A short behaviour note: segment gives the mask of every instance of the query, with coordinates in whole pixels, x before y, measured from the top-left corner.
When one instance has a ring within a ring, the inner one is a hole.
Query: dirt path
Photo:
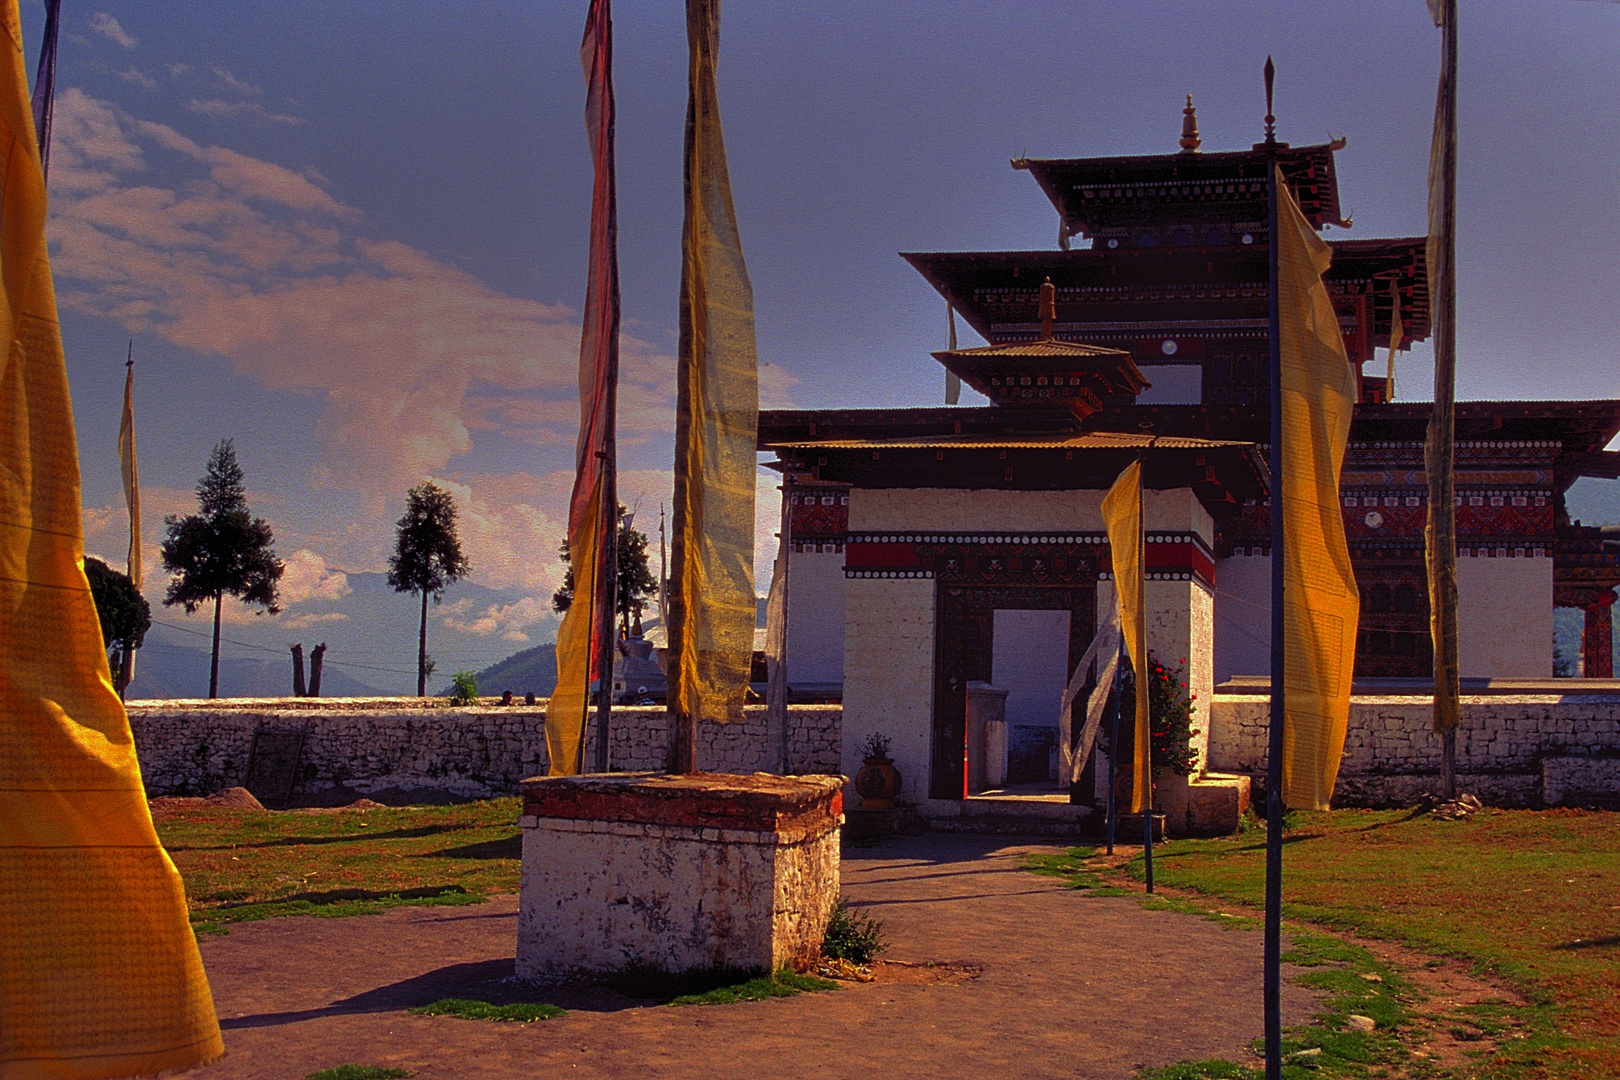
[[[342,1062],[401,1066],[423,1077],[646,1077],[658,1080],[987,1076],[1123,1078],[1137,1065],[1219,1056],[1248,1061],[1247,1044],[1260,1033],[1260,937],[1175,912],[1144,911],[1130,898],[1088,898],[1018,869],[1024,852],[1058,850],[995,838],[927,836],[845,851],[844,892],[884,922],[891,949],[877,981],[790,999],[701,1008],[650,1007],[607,991],[565,991],[545,997],[571,1010],[568,1018],[522,1025],[415,1016],[408,1009],[449,995],[508,1001],[516,930],[516,897],[460,908],[398,908],[376,916],[335,919],[300,917],[237,925],[227,937],[205,937],[201,944],[225,1032],[227,1059],[194,1075],[205,1080],[291,1080]],[[1284,982],[1284,1023],[1303,1022],[1313,1007],[1310,994]],[[916,967],[929,961],[952,965],[942,970]]]

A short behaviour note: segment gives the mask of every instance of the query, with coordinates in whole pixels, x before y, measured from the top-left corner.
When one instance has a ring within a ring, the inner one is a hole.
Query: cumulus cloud
[[[482,610],[473,612],[445,612],[440,619],[447,628],[483,637],[497,636],[502,640],[518,643],[529,642],[533,631],[543,628],[552,630],[560,619],[551,609],[549,600],[536,597],[527,597],[512,603],[487,605]]]
[[[221,119],[242,119],[262,126],[277,125],[299,126],[307,122],[304,118],[289,114],[272,112],[256,102],[245,101],[229,102],[218,99],[201,100],[192,98],[186,107],[192,112]]]
[[[131,333],[153,333],[192,351],[227,357],[235,369],[271,389],[319,393],[327,404],[316,431],[319,456],[312,482],[358,493],[379,514],[385,501],[472,449],[474,430],[540,442],[573,439],[579,331],[576,314],[564,306],[504,295],[458,268],[401,243],[364,234],[362,216],[305,173],[219,146],[204,146],[165,125],[135,119],[77,89],[68,89],[58,99],[52,175],[52,258],[63,308],[113,320]],[[668,431],[672,424],[673,360],[628,335],[623,340],[621,440]],[[517,528],[531,525],[509,507],[500,514]]]
[[[116,18],[106,13],[98,12],[92,16],[89,25],[91,30],[127,49],[134,49],[138,43],[137,39],[126,32]]]
[[[282,628],[289,630],[303,629],[322,624],[347,621],[350,617],[346,614],[338,612],[329,612],[325,613],[305,613],[283,619],[280,624]]]
[[[284,570],[279,586],[281,606],[287,607],[313,600],[333,602],[340,600],[351,592],[345,573],[330,566],[323,557],[307,549],[300,549],[284,559]]]

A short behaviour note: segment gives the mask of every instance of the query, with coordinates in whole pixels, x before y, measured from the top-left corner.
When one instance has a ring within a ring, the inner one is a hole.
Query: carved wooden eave
[[[1061,405],[1081,421],[1103,407],[1107,397],[1114,395],[1134,396],[1151,386],[1127,351],[1052,339],[934,352],[935,359],[992,402],[999,406]]]

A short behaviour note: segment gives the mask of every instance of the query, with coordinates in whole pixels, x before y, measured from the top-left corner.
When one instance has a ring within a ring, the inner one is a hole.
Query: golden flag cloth
[[[615,109],[612,82],[612,24],[609,0],[591,0],[580,55],[587,86],[585,120],[595,169],[590,236],[590,249],[578,378],[581,420],[576,445],[576,474],[570,500],[568,548],[574,586],[573,599],[559,628],[556,646],[558,681],[546,709],[546,733],[551,776],[576,775],[581,772],[591,681],[611,685],[615,597],[613,566],[617,525],[616,462],[616,395],[619,367],[620,300],[616,248]]]
[[[5,24],[5,84],[0,96],[0,135],[9,165],[0,177],[0,328],[6,343],[0,358],[0,1079],[142,1076],[202,1064],[224,1053],[212,1001],[188,918],[182,882],[153,829],[127,718],[114,690],[83,562],[81,503],[75,434],[45,239],[46,197],[28,98],[16,0],[0,8]]]
[[[1109,539],[1111,564],[1118,598],[1121,631],[1136,676],[1132,813],[1139,813],[1151,808],[1151,743],[1149,669],[1146,638],[1145,561],[1143,538],[1141,462],[1135,461],[1122,472],[1100,504]]]
[[[1332,793],[1345,740],[1359,616],[1359,598],[1346,543],[1338,484],[1355,402],[1355,382],[1334,309],[1321,277],[1331,262],[1331,248],[1315,234],[1277,171],[1275,178],[1278,192],[1278,275],[1282,393],[1282,475],[1274,480],[1273,496],[1282,498],[1284,541],[1284,591],[1285,709],[1282,801],[1297,809],[1327,809]]]
[[[751,661],[756,604],[752,574],[758,393],[752,293],[738,234],[722,135],[716,82],[719,0],[687,0],[690,90],[685,143],[685,212],[680,313],[672,581],[670,590],[669,697],[671,711],[703,721],[741,720]]]

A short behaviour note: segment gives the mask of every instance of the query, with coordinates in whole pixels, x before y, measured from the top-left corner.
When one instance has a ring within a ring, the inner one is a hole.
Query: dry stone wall
[[[1459,787],[1491,805],[1518,807],[1604,805],[1620,802],[1620,699],[1608,695],[1477,695],[1464,697],[1456,750]],[[1438,792],[1440,737],[1433,731],[1430,697],[1353,697],[1345,747],[1334,799],[1335,805],[1375,807],[1411,806],[1424,794]],[[1266,771],[1269,698],[1263,695],[1217,694],[1214,699],[1208,767],[1215,772],[1247,774],[1262,780]]]
[[[130,702],[128,710],[148,795],[205,795],[237,784],[280,802],[289,779],[291,802],[412,792],[434,792],[466,798],[516,794],[521,779],[546,773],[550,765],[544,737],[544,704],[455,708],[424,706],[416,699],[231,699],[227,700]],[[749,773],[768,769],[764,707],[749,707],[738,724],[703,724],[699,731],[698,767],[711,772]],[[624,771],[663,769],[670,728],[664,708],[615,708],[610,729],[610,768]],[[840,706],[791,706],[788,711],[789,765],[793,772],[835,774],[839,771]],[[594,732],[588,741],[586,761],[594,760]],[[271,747],[278,748],[284,760],[268,761]],[[259,760],[254,760],[256,735],[259,739]]]

